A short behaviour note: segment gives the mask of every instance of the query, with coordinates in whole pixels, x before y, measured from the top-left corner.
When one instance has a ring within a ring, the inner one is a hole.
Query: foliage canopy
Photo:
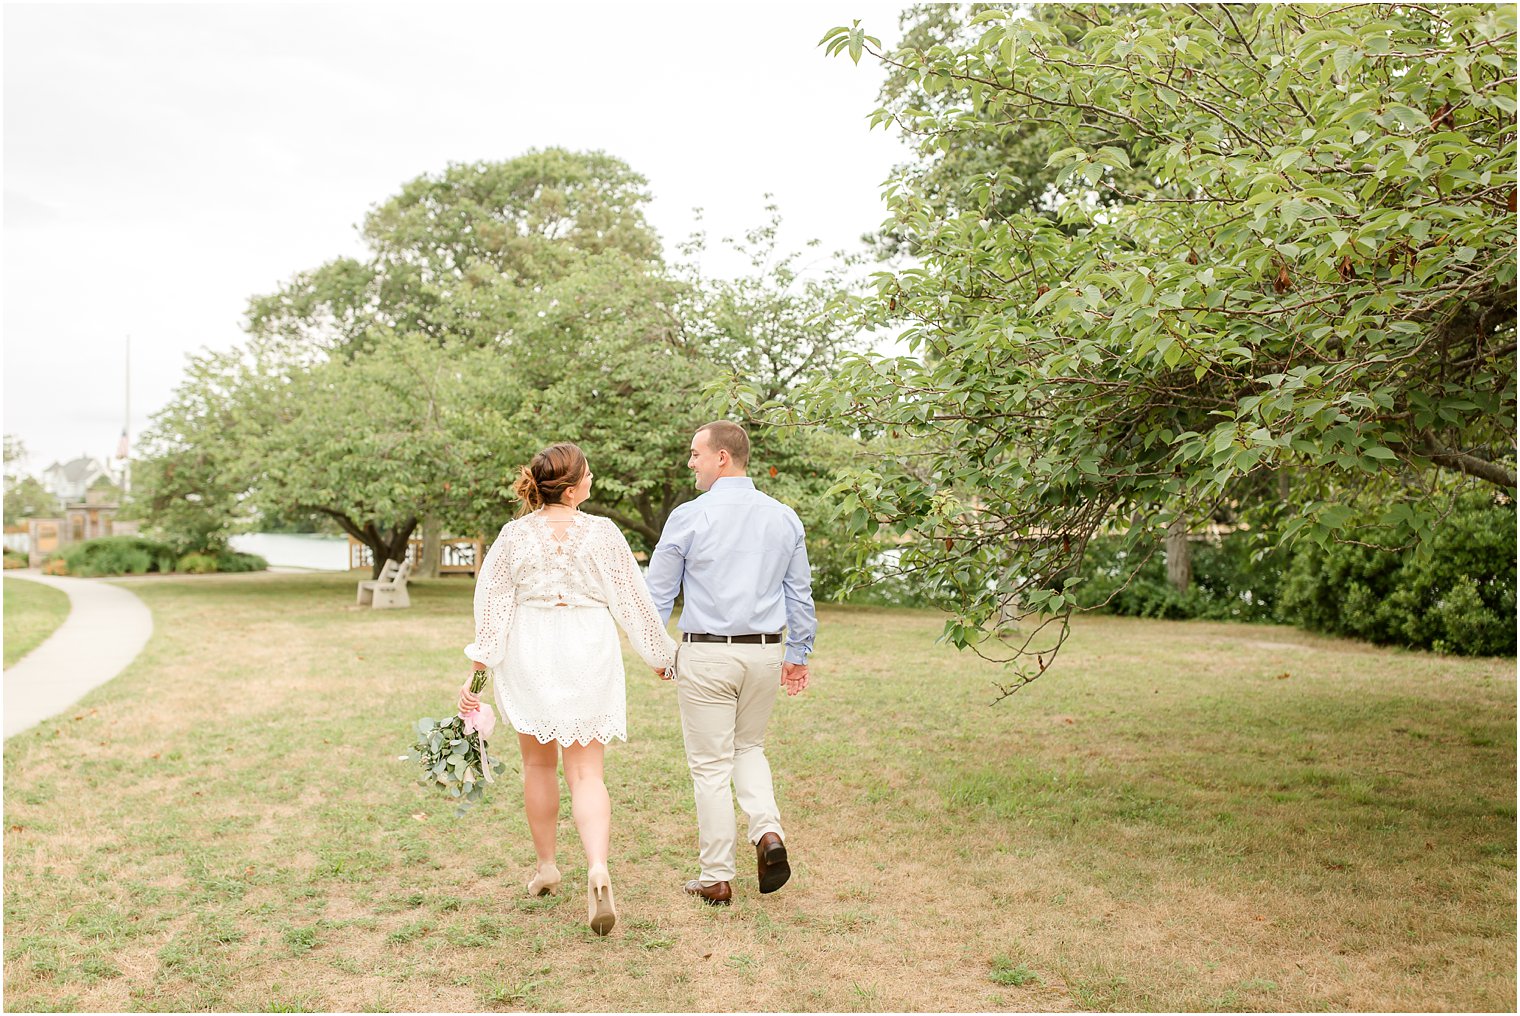
[[[821,42],[829,52],[881,59],[904,86],[870,121],[902,128],[921,156],[885,188],[893,226],[919,261],[879,275],[862,323],[900,330],[915,356],[855,358],[813,389],[801,415],[912,438],[919,450],[861,474],[843,490],[847,512],[863,535],[884,527],[914,536],[900,558],[952,607],[948,638],[975,647],[1016,595],[1023,610],[1051,612],[1057,626],[1014,642],[1015,688],[1035,677],[1064,634],[1069,595],[1042,585],[1073,567],[1095,531],[1126,527],[1137,541],[1180,518],[1208,515],[1255,475],[1291,472],[1297,485],[1283,533],[1321,540],[1410,541],[1428,535],[1438,516],[1430,491],[1464,481],[1515,489],[1515,10],[1489,5],[1422,7],[1365,4],[1334,7],[1275,5],[1080,5],[1069,16],[1086,22],[1077,44],[1061,25],[991,7],[943,44],[886,51],[859,26],[832,29]],[[1019,183],[995,167],[960,178],[956,201],[944,200],[943,154],[975,147],[993,150],[1038,123],[1062,197],[1056,215],[1002,200]],[[1358,497],[1383,506],[1367,526],[1354,527]]]

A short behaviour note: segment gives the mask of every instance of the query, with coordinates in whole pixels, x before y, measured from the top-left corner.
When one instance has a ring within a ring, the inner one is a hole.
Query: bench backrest
[[[378,577],[378,581],[385,582],[389,582],[396,574],[398,570],[398,562],[392,559],[387,559],[384,564]]]
[[[404,585],[407,581],[412,570],[412,564],[410,560],[403,561],[389,582],[394,585]]]

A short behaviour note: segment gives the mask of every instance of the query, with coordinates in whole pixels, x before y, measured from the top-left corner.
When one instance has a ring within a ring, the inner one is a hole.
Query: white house
[[[98,458],[82,456],[65,463],[54,463],[42,472],[40,482],[47,491],[66,503],[83,502],[90,486],[98,479],[103,477],[115,483],[116,479]]]

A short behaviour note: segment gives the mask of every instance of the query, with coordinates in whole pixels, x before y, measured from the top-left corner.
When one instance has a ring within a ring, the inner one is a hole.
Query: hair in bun
[[[575,443],[564,442],[551,445],[538,452],[528,465],[521,467],[513,491],[522,504],[518,514],[523,514],[547,505],[561,504],[566,492],[582,481],[587,471],[586,457]]]

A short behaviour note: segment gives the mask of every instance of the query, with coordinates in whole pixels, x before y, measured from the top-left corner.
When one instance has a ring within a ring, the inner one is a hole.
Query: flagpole
[[[125,412],[123,438],[126,452],[123,463],[123,495],[130,495],[130,334],[126,338],[125,389]]]

